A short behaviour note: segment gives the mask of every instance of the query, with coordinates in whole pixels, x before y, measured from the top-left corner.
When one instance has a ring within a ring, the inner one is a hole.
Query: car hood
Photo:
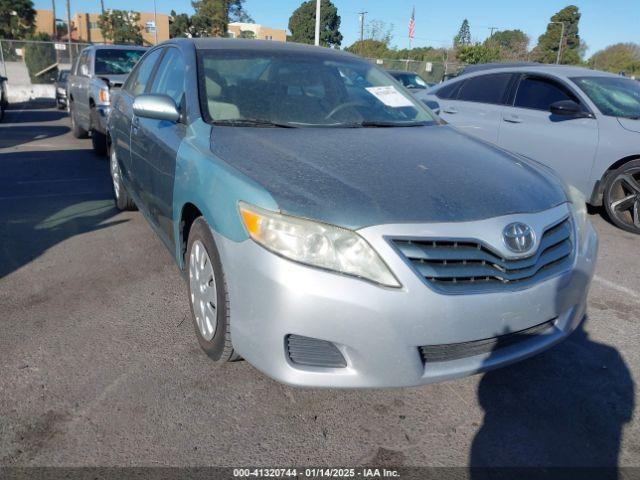
[[[628,118],[624,118],[618,117],[618,121],[624,129],[634,132],[639,132],[640,134],[640,120],[637,120]]]
[[[566,196],[559,182],[547,173],[524,160],[518,159],[490,145],[461,133],[450,126],[437,126],[390,128],[306,128],[292,129],[213,126],[211,137],[211,149],[214,154],[245,174],[268,190],[284,213],[314,219],[352,229],[387,223],[422,222],[454,222],[474,220],[516,213],[527,213],[545,210],[566,201]]]

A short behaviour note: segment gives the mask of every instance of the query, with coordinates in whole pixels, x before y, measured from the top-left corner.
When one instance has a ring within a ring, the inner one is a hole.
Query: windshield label
[[[394,85],[387,86],[367,87],[366,90],[387,106],[396,108],[403,107],[413,107],[413,103],[398,91]]]

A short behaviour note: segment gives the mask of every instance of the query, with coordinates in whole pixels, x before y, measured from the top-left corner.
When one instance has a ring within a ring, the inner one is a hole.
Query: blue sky
[[[407,25],[412,7],[416,7],[416,30],[414,46],[440,46],[450,44],[464,17],[469,18],[473,40],[484,40],[489,34],[489,27],[497,27],[501,30],[519,28],[529,35],[534,46],[538,37],[545,29],[550,16],[558,10],[571,3],[577,5],[582,13],[580,34],[589,47],[589,55],[612,43],[633,41],[640,43],[640,0],[532,0],[525,1],[517,0],[457,0],[453,2],[429,0],[333,0],[342,18],[341,30],[344,36],[343,46],[348,46],[359,37],[358,11],[368,11],[367,20],[380,20],[393,25],[393,44],[401,48],[408,46]],[[256,22],[276,28],[286,28],[291,12],[300,5],[301,0],[246,0],[246,8]],[[134,9],[142,11],[153,11],[153,0],[104,0],[106,8]],[[181,12],[192,12],[190,0],[156,0],[158,11],[167,13],[172,9]],[[100,8],[100,0],[71,0],[71,11],[97,12]],[[34,0],[36,8],[51,9],[51,0]],[[55,0],[58,17],[64,14],[65,0]]]

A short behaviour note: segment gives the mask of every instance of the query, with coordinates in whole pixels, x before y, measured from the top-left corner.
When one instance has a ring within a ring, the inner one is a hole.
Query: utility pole
[[[364,25],[365,15],[369,12],[365,11],[361,11],[360,13],[359,11],[360,29],[360,53],[361,55],[363,50],[364,44],[363,46],[364,34]]]
[[[68,49],[69,51],[69,61],[72,66],[73,64],[73,55],[71,47],[72,26],[71,22],[70,7],[70,0],[66,0],[67,22]]]
[[[157,46],[158,40],[158,36],[157,29],[158,31],[157,22],[157,15],[156,0],[154,0],[154,44],[156,44]]]
[[[315,40],[314,44],[317,46],[321,45],[320,44],[320,24],[321,4],[321,0],[316,0],[316,8],[315,29]]]
[[[548,23],[553,24],[560,24],[561,26],[561,34],[560,38],[558,51],[557,56],[556,64],[559,64],[561,59],[561,55],[563,43],[564,38],[565,24],[564,22],[555,22],[553,21]]]
[[[104,0],[100,0],[101,9],[101,13],[104,14],[105,12],[104,4]]]
[[[490,30],[490,39],[493,36],[494,32],[494,31],[498,30],[498,27],[488,27]]]
[[[57,40],[57,34],[56,15],[56,9],[55,0],[52,0],[53,21],[53,36],[54,40]]]

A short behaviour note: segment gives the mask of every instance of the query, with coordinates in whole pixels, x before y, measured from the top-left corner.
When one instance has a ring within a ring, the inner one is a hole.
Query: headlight
[[[58,87],[57,89],[57,93],[61,95],[65,95],[66,93],[65,89],[63,88]]]
[[[587,216],[586,197],[575,187],[565,183],[565,190],[569,199],[573,216],[578,234],[579,241],[582,242],[586,228]]]
[[[293,261],[367,279],[382,285],[392,287],[400,287],[401,285],[378,254],[363,238],[353,231],[330,225],[296,217],[289,216],[266,210],[240,202],[239,206],[242,220],[248,233],[253,240],[267,249]]]

